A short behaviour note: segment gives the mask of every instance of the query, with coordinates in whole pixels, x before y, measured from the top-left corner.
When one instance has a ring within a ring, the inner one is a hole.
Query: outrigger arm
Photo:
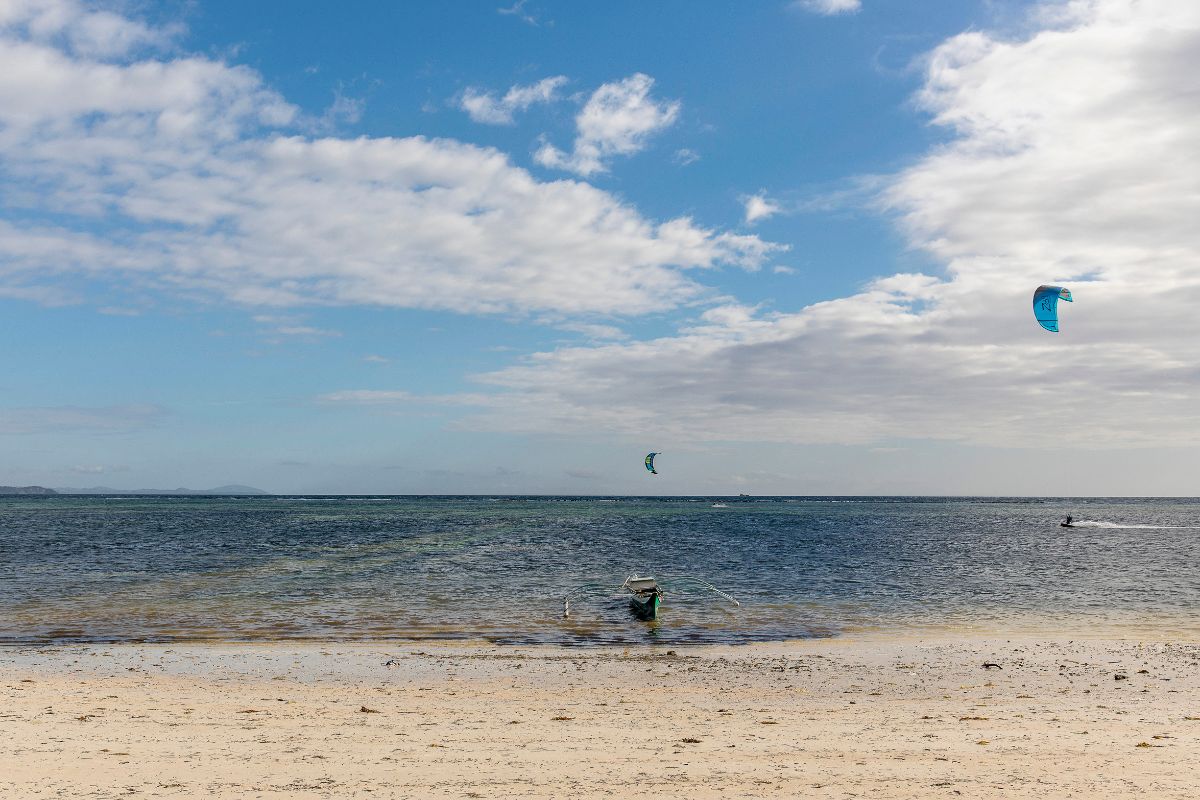
[[[613,587],[609,584],[594,582],[590,582],[579,585],[563,596],[563,618],[570,618],[570,603],[571,599],[582,593],[595,590],[604,591],[613,591]],[[681,576],[670,579],[670,582],[691,582],[709,590],[732,603],[735,607],[740,607],[740,602],[730,595],[702,579],[691,576]],[[629,585],[630,578],[618,589],[626,588],[634,591]]]
[[[590,590],[605,590],[612,591],[611,585],[592,582],[583,584],[573,589],[563,597],[563,618],[569,618],[570,612],[569,604],[572,597],[583,592]]]
[[[741,605],[735,598],[704,580],[690,576],[680,576],[670,579],[674,582],[683,581],[689,581],[699,584],[731,602],[737,607]]]

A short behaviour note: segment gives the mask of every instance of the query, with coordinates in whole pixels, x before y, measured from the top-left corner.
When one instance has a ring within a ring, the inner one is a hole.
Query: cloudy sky
[[[359,4],[168,0],[160,3],[0,0],[0,483],[141,488],[249,483],[274,492],[800,494],[1200,494],[1200,4],[1170,0],[1082,0],[999,4],[985,0],[778,0],[744,4],[492,2]],[[1043,332],[1032,320],[1031,291],[1042,282],[1071,287],[1060,334]],[[647,451],[662,451],[658,477],[640,466]]]

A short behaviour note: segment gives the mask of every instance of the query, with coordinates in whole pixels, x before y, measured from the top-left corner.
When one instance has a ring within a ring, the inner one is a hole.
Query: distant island
[[[266,495],[271,494],[258,488],[242,485],[224,485],[210,489],[196,490],[186,488],[166,489],[116,489],[109,487],[92,487],[88,488],[60,487],[56,490],[44,489],[39,492],[27,492],[31,493],[72,494],[141,495]]]
[[[38,486],[24,486],[20,487],[14,486],[0,486],[0,495],[54,495],[59,493],[54,489]]]

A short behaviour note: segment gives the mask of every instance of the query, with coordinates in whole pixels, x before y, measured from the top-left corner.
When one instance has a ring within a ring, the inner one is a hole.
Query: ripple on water
[[[848,630],[1020,626],[1033,619],[1052,626],[1163,624],[1187,629],[1200,596],[1200,504],[1195,500],[938,498],[798,498],[266,497],[262,498],[66,497],[0,498],[0,643],[226,640],[472,639],[517,644],[614,645],[752,642],[832,636]],[[632,572],[657,575],[668,590],[658,621],[637,621],[615,588]],[[671,586],[670,576],[700,575],[740,599],[736,610],[714,595]],[[587,580],[611,587],[572,601],[572,617],[562,618],[561,596]],[[1087,508],[1079,529],[1058,528],[1059,514]]]

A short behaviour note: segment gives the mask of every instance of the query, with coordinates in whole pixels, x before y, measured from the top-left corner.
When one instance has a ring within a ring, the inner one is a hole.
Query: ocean
[[[0,643],[14,645],[108,642],[238,641],[482,640],[513,644],[605,645],[738,643],[849,635],[879,629],[902,633],[930,630],[1011,631],[1048,628],[1083,635],[1103,631],[1196,635],[1200,624],[1200,499],[750,497],[299,497],[51,496],[0,498]],[[630,573],[655,575],[667,593],[657,621],[636,620],[617,588]],[[563,618],[562,596],[584,582],[595,586],[572,599],[570,617]],[[700,577],[738,599],[740,607],[687,580]],[[1065,530],[1057,524],[1069,512],[1080,526]]]

